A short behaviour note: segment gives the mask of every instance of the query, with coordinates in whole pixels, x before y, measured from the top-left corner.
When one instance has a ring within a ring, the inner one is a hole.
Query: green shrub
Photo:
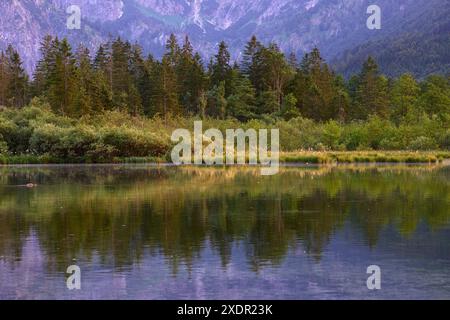
[[[404,148],[403,142],[399,139],[398,135],[392,135],[394,136],[387,137],[381,140],[379,147],[383,150],[400,150]]]
[[[332,120],[323,125],[322,139],[321,139],[324,145],[333,150],[337,150],[341,136],[342,132],[342,127],[336,122]]]
[[[174,129],[185,128],[192,131],[194,122],[200,118],[173,116],[148,118],[141,116],[131,116],[125,112],[111,111],[75,119],[55,114],[43,99],[34,98],[29,106],[19,109],[0,109],[0,162],[4,162],[11,158],[19,163],[34,162],[53,162],[57,161],[74,162],[93,162],[138,161],[146,161],[145,159],[165,159],[170,161],[171,142],[170,137]],[[232,118],[222,120],[208,117],[203,120],[203,129],[216,128],[222,131],[224,135],[226,129],[280,129],[280,151],[296,151],[303,150],[330,151],[406,150],[450,149],[450,131],[448,127],[448,117],[439,117],[418,113],[411,117],[406,117],[396,125],[379,117],[373,116],[366,121],[343,124],[332,121],[325,123],[317,123],[310,119],[298,117],[286,121],[271,115],[265,115],[259,119],[254,119],[247,122],[240,122]],[[344,161],[384,161],[390,158],[380,155],[379,159],[366,159],[364,155],[345,155],[339,156]],[[314,159],[303,159],[313,163]],[[426,157],[418,160],[429,161]],[[316,158],[320,162],[325,160]]]
[[[450,150],[450,129],[448,129],[442,136],[440,139],[440,140],[439,144],[442,149],[445,149]]]
[[[96,137],[93,129],[85,126],[79,126],[71,128],[64,128],[58,127],[53,124],[46,124],[35,129],[30,139],[30,151],[37,155],[48,154],[54,157],[75,161],[81,161],[94,143],[96,142]]]
[[[414,140],[409,144],[408,149],[413,150],[434,150],[438,148],[437,144],[433,139],[428,137],[420,136]]]
[[[74,128],[65,129],[57,145],[54,147],[55,153],[57,156],[68,159],[83,159],[88,152],[92,150],[94,144],[96,144],[98,138],[92,128],[85,125],[81,125]]]
[[[341,136],[341,141],[345,146],[347,150],[352,151],[360,149],[368,149],[368,144],[367,130],[361,125],[356,123],[352,123],[344,127]]]
[[[8,153],[8,146],[7,144],[3,139],[2,135],[0,133],[0,155],[4,156],[5,155]]]
[[[366,129],[368,142],[368,146],[374,149],[380,149],[380,144],[383,139],[391,137],[393,135],[394,127],[392,123],[377,116],[371,116],[368,121],[365,125]]]
[[[52,124],[44,124],[44,125],[35,129],[30,139],[30,151],[37,155],[46,153],[59,156],[57,152],[60,140],[66,133],[67,129],[60,128]]]
[[[167,153],[170,147],[168,139],[164,139],[164,137],[159,137],[149,132],[145,132],[132,128],[123,126],[121,127],[106,128],[101,132],[102,138],[102,142],[106,145],[113,146],[118,152],[117,156],[122,157],[130,157],[134,156],[138,157],[155,156],[161,156]]]
[[[280,129],[280,148],[284,151],[290,151],[304,149],[315,149],[320,142],[322,133],[319,125],[315,124],[312,120],[299,117],[286,121],[279,121],[275,123],[273,127]]]
[[[101,142],[96,142],[91,145],[89,150],[86,152],[85,157],[86,161],[90,163],[109,163],[113,162],[114,158],[118,153],[117,149],[114,147],[110,145],[106,145]]]

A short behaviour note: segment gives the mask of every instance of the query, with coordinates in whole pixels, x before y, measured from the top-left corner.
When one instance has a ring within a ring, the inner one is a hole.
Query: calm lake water
[[[275,176],[261,176],[258,168],[217,168],[129,166],[66,166],[0,167],[0,299],[241,299],[338,299],[423,298],[450,299],[450,166],[406,166],[394,165],[325,167],[285,167]],[[68,290],[66,286],[66,268],[77,264],[81,269],[81,290]],[[378,265],[381,269],[381,290],[368,290],[366,285],[368,265]],[[27,183],[38,184],[33,188],[26,188]]]

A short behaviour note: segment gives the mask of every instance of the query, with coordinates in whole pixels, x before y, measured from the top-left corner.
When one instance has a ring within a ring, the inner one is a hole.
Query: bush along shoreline
[[[150,118],[142,116],[135,116],[119,111],[110,111],[98,115],[81,117],[77,119],[56,114],[44,100],[35,97],[29,106],[18,109],[3,109],[0,113],[0,164],[98,163],[154,163],[171,162],[170,153],[174,144],[170,139],[173,130],[180,128],[191,128],[198,117],[189,117],[171,116],[164,119],[157,116]],[[333,120],[321,123],[299,117],[289,120],[270,118],[240,122],[235,119],[220,120],[213,118],[203,118],[204,128],[217,128],[224,132],[229,128],[255,129],[264,128],[278,128],[280,132],[280,163],[318,163],[387,162],[426,163],[435,163],[449,158],[450,131],[442,126],[441,120],[423,114],[413,121],[396,125],[375,116],[363,122],[339,123]]]

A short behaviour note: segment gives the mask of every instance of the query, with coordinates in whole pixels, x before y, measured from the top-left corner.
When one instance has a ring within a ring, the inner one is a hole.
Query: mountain
[[[2,0],[0,4],[2,15],[0,22],[0,49],[4,49],[10,42],[18,49],[25,61],[26,68],[31,71],[39,57],[39,43],[46,34],[68,37],[74,46],[81,42],[93,50],[111,37],[119,36],[142,45],[145,51],[160,57],[170,33],[176,34],[180,41],[188,34],[195,48],[206,58],[213,54],[219,41],[224,40],[228,43],[233,57],[238,59],[246,42],[254,33],[264,44],[275,40],[285,52],[293,52],[300,55],[318,45],[326,59],[334,61],[339,70],[352,72],[360,66],[360,60],[365,56],[379,51],[380,47],[394,61],[398,48],[384,43],[388,39],[406,39],[403,43],[398,44],[402,49],[410,43],[409,38],[403,35],[415,36],[410,33],[427,27],[436,37],[436,41],[442,41],[441,32],[448,32],[448,16],[440,14],[442,7],[448,7],[449,0],[377,0],[382,12],[382,30],[369,30],[365,25],[369,15],[365,12],[373,0],[167,0]],[[66,27],[67,9],[70,5],[78,5],[82,10],[81,30],[70,30]],[[443,57],[429,58],[437,62],[436,66],[427,70],[439,70]],[[425,11],[427,19],[418,28],[417,21]],[[428,33],[420,33],[417,37],[428,39]],[[432,29],[436,23],[443,26],[442,30]]]
[[[450,1],[430,1],[428,7],[412,16],[404,19],[398,27],[398,31],[392,32],[384,37],[376,40],[372,40],[345,51],[332,62],[336,70],[348,77],[358,71],[363,62],[367,59],[368,54],[375,57],[384,73],[389,76],[395,76],[407,72],[414,74],[418,78],[423,78],[430,74],[438,73],[450,75],[450,19]]]

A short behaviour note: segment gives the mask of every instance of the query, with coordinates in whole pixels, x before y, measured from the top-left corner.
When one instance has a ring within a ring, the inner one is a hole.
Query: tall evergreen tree
[[[418,100],[420,92],[420,88],[418,84],[414,78],[411,74],[404,74],[395,81],[390,94],[391,100],[391,117],[393,121],[397,124],[399,124],[402,118],[406,116],[408,112],[412,112],[418,108]]]
[[[447,124],[450,117],[450,78],[437,75],[431,75],[425,79],[425,80],[421,85],[421,92],[419,100],[419,103],[422,109],[430,115],[439,115],[443,120],[447,120]]]
[[[364,119],[368,117],[368,115],[374,114],[386,119],[389,115],[388,88],[388,82],[386,77],[379,75],[378,65],[372,57],[368,57],[358,77],[358,84],[356,94],[355,102],[357,106],[357,111],[361,114],[356,114],[356,118],[360,118]]]
[[[40,95],[48,90],[50,85],[50,76],[53,71],[55,67],[56,59],[56,53],[58,49],[59,41],[48,34],[47,36],[45,36],[40,45],[40,53],[41,57],[37,64],[33,77],[32,88],[32,94],[36,96]]]
[[[22,107],[27,103],[28,85],[28,76],[22,66],[22,61],[18,52],[10,45],[6,51],[6,57],[8,62],[9,72],[9,80],[8,95],[9,105],[17,108]]]
[[[77,87],[77,73],[74,56],[70,45],[66,39],[60,41],[56,38],[53,42],[51,55],[55,56],[54,67],[53,64],[53,60],[50,68],[48,78],[46,82],[48,82],[48,95],[49,101],[53,109],[58,112],[69,115],[74,111],[78,88]],[[54,59],[51,57],[44,60]]]
[[[0,106],[6,106],[7,104],[7,99],[10,80],[9,63],[7,58],[4,52],[0,50]]]
[[[199,102],[200,96],[205,89],[205,75],[200,55],[196,52],[194,55],[194,51],[188,37],[186,35],[185,41],[181,50],[177,72],[177,76],[179,92],[179,101],[184,107],[186,113],[199,113]]]
[[[275,94],[277,103],[277,110],[273,111],[278,111],[280,110],[284,92],[286,86],[293,76],[294,72],[287,62],[284,55],[276,44],[272,43],[267,48],[263,48],[261,52],[262,54],[262,59],[263,71],[261,81],[265,84],[266,90],[271,91]]]
[[[246,121],[253,118],[257,117],[256,102],[256,93],[249,79],[242,74],[238,66],[234,66],[231,72],[230,81],[230,94],[227,98],[227,114],[241,121]]]
[[[310,54],[305,56],[305,58],[302,63],[302,68],[307,77],[308,84],[303,109],[302,109],[307,116],[313,119],[323,121],[337,117],[339,110],[335,108],[336,106],[333,102],[337,95],[334,79],[334,75],[321,56],[320,51],[315,47]]]
[[[223,81],[225,86],[227,85],[226,83],[229,78],[231,69],[230,60],[230,54],[227,45],[223,40],[219,45],[218,51],[211,66],[210,65],[210,70],[211,86],[219,86]]]

